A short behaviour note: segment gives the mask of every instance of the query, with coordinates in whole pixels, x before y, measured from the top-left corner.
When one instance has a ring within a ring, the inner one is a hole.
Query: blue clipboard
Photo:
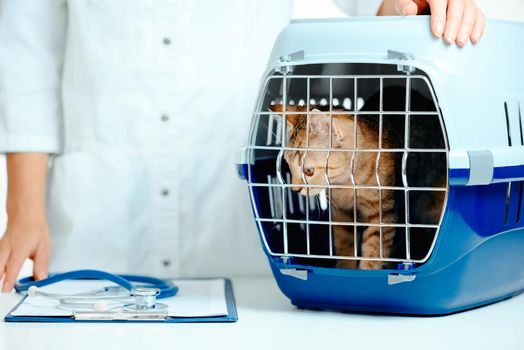
[[[238,317],[235,300],[233,292],[232,283],[229,279],[225,279],[225,295],[228,313],[226,316],[206,317],[176,317],[168,316],[164,319],[160,320],[83,320],[77,320],[72,316],[13,316],[12,314],[24,301],[27,295],[5,316],[4,320],[7,322],[58,322],[56,323],[67,322],[94,323],[213,323],[234,322],[238,321]]]

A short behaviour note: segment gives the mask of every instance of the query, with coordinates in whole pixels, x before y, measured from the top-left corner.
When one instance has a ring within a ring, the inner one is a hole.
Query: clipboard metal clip
[[[75,320],[93,321],[113,321],[120,320],[118,321],[135,320],[151,321],[158,320],[165,320],[168,315],[168,310],[159,310],[137,311],[129,311],[76,311],[72,314]]]

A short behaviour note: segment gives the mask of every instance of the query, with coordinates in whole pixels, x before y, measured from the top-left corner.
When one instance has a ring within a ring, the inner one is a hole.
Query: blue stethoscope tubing
[[[59,282],[67,280],[83,279],[106,280],[114,283],[129,291],[138,286],[148,285],[147,287],[160,289],[156,299],[161,299],[171,297],[177,294],[178,288],[174,283],[165,280],[147,276],[123,274],[113,274],[108,272],[97,270],[76,270],[63,273],[51,274],[48,278],[37,281],[30,277],[20,279],[15,285],[16,292],[26,292],[31,286],[42,287]]]

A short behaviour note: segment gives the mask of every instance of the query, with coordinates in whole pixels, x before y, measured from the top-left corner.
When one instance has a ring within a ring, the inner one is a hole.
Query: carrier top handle
[[[504,147],[482,150],[453,150],[449,152],[449,185],[485,185],[503,182],[520,181],[524,180],[524,147]]]

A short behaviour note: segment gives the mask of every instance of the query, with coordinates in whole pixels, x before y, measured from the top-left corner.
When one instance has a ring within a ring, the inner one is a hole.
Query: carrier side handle
[[[524,147],[502,147],[480,150],[453,150],[449,152],[449,184],[456,186],[486,185],[503,182],[520,181],[524,180]]]

